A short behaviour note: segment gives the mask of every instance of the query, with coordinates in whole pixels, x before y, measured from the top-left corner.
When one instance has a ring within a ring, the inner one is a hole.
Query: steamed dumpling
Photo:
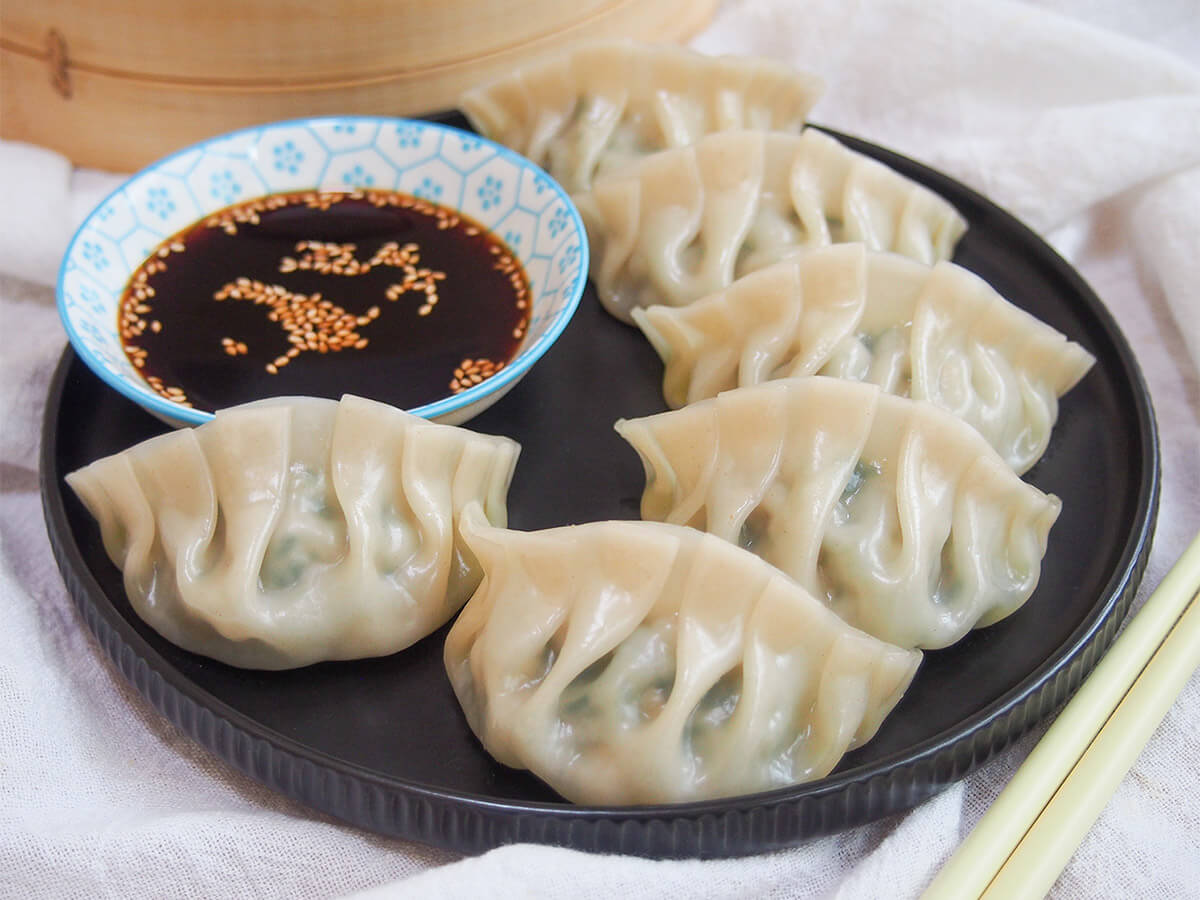
[[[967,224],[954,208],[937,194],[817,130],[807,129],[801,135],[752,131],[731,131],[712,134],[690,146],[657,153],[595,182],[591,191],[575,198],[587,228],[591,249],[591,274],[602,302],[611,314],[628,321],[634,308],[656,305],[683,306],[730,285],[737,278],[799,253],[805,247],[857,241],[874,250],[889,250],[928,264],[950,257]]]
[[[617,430],[640,454],[647,474],[641,516],[703,529],[750,550],[784,571],[854,626],[901,647],[941,648],[961,639],[971,628],[992,624],[1017,610],[1036,588],[1049,531],[1061,508],[1059,500],[1022,481],[970,426],[932,405],[888,395],[869,384],[815,376],[780,380],[730,391],[672,412],[617,423]]]
[[[445,647],[446,670],[472,730],[498,762],[531,771],[571,801],[603,805],[681,802],[769,790],[823,777],[849,749],[868,741],[911,682],[922,654],[891,646],[853,629],[789,579],[750,553],[693,529],[643,522],[603,522],[525,533],[493,528],[471,507],[462,520],[463,537],[484,570],[483,581],[451,629]]]
[[[711,131],[734,129],[798,130],[824,87],[819,79],[762,59],[706,56],[679,47],[611,41],[584,45],[567,54],[530,65],[463,95],[459,103],[477,131],[511,148],[542,166],[570,192],[588,190],[595,175],[615,170],[649,153],[689,144]]]
[[[165,638],[184,648],[240,667],[286,669],[320,661],[385,655],[403,649],[441,626],[461,607],[480,580],[479,570],[457,537],[457,521],[466,503],[479,503],[489,522],[506,524],[506,494],[520,447],[511,440],[426,421],[381,403],[346,395],[340,402],[313,398],[270,399],[223,410],[203,426],[163,434],[69,474],[66,480],[99,522],[107,554],[122,571],[132,609]]]
[[[888,393],[931,402],[973,425],[1017,472],[1024,472],[1043,455],[1057,417],[1059,397],[1075,385],[1095,362],[1091,354],[1050,326],[1005,300],[980,277],[947,261],[929,267],[897,255],[868,251],[860,244],[811,249],[793,260],[773,265],[736,280],[730,287],[683,307],[656,306],[634,310],[633,317],[665,362],[663,397],[674,408],[735,388],[784,377],[819,374],[875,383]]]

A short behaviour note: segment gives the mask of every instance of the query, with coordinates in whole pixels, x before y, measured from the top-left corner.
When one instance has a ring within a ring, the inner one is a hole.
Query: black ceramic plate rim
[[[66,346],[50,386],[42,429],[41,488],[46,518],[65,538],[54,542],[60,567],[67,565],[81,581],[93,608],[120,641],[181,696],[223,720],[251,741],[266,741],[278,751],[321,768],[390,791],[450,803],[464,803],[481,810],[593,820],[650,821],[723,815],[733,810],[775,806],[837,793],[876,777],[895,777],[897,772],[935,761],[942,753],[963,743],[1021,706],[1053,682],[1102,631],[1140,571],[1153,532],[1160,485],[1160,460],[1156,425],[1145,382],[1132,351],[1111,314],[1079,274],[1038,235],[1006,211],[956,180],[892,151],[830,129],[821,128],[854,149],[865,152],[919,180],[938,192],[959,195],[1003,222],[1043,252],[1043,261],[1068,285],[1101,327],[1133,393],[1141,450],[1146,463],[1138,492],[1135,519],[1118,563],[1101,596],[1105,598],[1058,649],[1020,684],[975,714],[910,749],[819,780],[772,791],[695,802],[638,806],[594,806],[501,799],[460,791],[450,791],[377,772],[317,751],[253,720],[191,682],[154,650],[111,604],[85,562],[68,525],[60,488],[52,484],[57,448],[56,413],[75,354]],[[975,769],[1001,748],[993,747],[973,760],[967,771]],[[104,647],[116,663],[119,655],[113,648]],[[1015,731],[1008,736],[1009,742],[1020,735]],[[162,713],[161,705],[146,697]]]

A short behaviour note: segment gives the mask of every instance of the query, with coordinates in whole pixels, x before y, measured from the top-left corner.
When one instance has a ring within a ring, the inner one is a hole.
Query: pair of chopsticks
[[[1043,897],[1047,893],[1200,662],[1200,540],[1197,536],[1042,738],[1011,781],[928,888],[921,900],[967,900],[975,898]]]

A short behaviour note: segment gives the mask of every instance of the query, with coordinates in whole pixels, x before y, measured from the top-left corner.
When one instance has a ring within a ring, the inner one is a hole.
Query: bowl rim
[[[112,388],[151,413],[174,424],[199,425],[212,419],[215,413],[178,405],[156,394],[147,384],[109,370],[94,354],[67,311],[63,284],[78,243],[100,211],[137,181],[151,175],[183,155],[250,134],[259,134],[275,129],[352,122],[368,122],[383,125],[409,124],[444,134],[466,135],[492,148],[496,155],[519,168],[535,171],[564,204],[571,227],[579,236],[579,266],[573,281],[563,285],[568,297],[549,327],[533,343],[520,348],[508,364],[496,374],[469,389],[404,411],[431,420],[465,409],[498,391],[502,393],[512,387],[551,347],[574,316],[586,287],[590,264],[590,248],[581,214],[566,190],[549,173],[523,155],[484,136],[436,120],[396,116],[352,114],[299,117],[254,125],[215,135],[182,148],[159,159],[128,176],[92,208],[72,234],[60,261],[55,284],[56,309],[70,344],[91,371]],[[116,335],[116,315],[112,329]]]

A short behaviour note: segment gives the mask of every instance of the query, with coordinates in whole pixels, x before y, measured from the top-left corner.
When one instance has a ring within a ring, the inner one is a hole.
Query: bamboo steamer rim
[[[101,9],[89,0],[44,0],[39,4],[0,5],[0,49],[95,77],[127,79],[178,90],[262,92],[344,88],[404,78],[418,73],[435,77],[441,72],[539,46],[565,32],[577,33],[618,18],[638,22],[653,16],[653,10],[671,8],[682,20],[708,20],[715,0],[588,0],[567,5],[556,0],[489,0],[484,4],[451,0],[421,0],[407,4],[454,21],[454,40],[429,43],[418,30],[405,40],[397,24],[412,16],[320,16],[303,28],[283,28],[271,41],[240,33],[230,19],[187,20],[182,14],[159,24],[143,13],[163,10],[158,0],[129,0]],[[99,42],[95,35],[113,34],[121,29],[107,23],[113,16],[136,17],[146,26],[134,39]],[[505,27],[486,29],[467,25],[480,6],[507,12],[528,7],[528,15],[483,16],[485,24],[498,18]],[[292,32],[307,46],[339,47],[334,65],[330,57],[290,52],[289,41]],[[236,6],[237,10],[254,9],[258,14],[298,6],[302,0],[255,0],[254,7]],[[381,5],[378,0],[339,0],[329,8]],[[240,48],[246,42],[256,45],[261,54],[244,53]]]
[[[292,83],[282,80],[266,84],[183,78],[165,81],[94,69],[52,45],[36,53],[21,48],[14,51],[7,30],[0,42],[0,138],[34,143],[61,153],[77,165],[120,172],[135,171],[168,154],[212,136],[273,121],[324,115],[421,115],[454,107],[462,93],[536,60],[594,40],[632,38],[644,41],[676,42],[687,39],[709,22],[719,0],[649,0],[614,3],[606,1],[598,17],[550,36],[533,36],[462,61],[372,74]],[[0,5],[0,15],[8,20],[8,9]],[[53,3],[81,0],[47,0]]]

